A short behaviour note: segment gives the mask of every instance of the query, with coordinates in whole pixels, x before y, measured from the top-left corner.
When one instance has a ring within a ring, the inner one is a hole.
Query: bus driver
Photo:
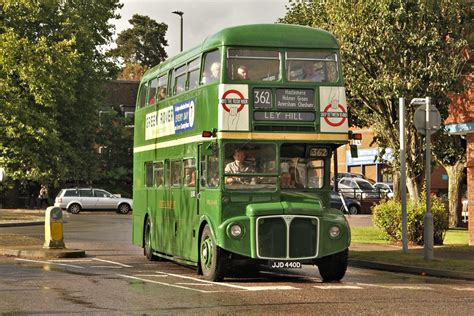
[[[225,173],[250,173],[254,172],[251,167],[249,167],[245,162],[246,154],[242,149],[238,149],[234,151],[233,157],[234,161],[227,164],[225,168]],[[226,177],[225,182],[227,184],[246,183],[250,183],[252,179],[249,177]]]

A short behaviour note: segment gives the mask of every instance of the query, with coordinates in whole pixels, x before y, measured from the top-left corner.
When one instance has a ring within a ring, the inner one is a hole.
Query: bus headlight
[[[331,228],[330,226],[329,233],[330,237],[336,239],[334,238],[338,238],[340,234],[340,228],[337,226],[332,226]]]
[[[231,236],[234,238],[239,238],[242,234],[242,227],[240,225],[236,224],[231,224],[229,231]]]

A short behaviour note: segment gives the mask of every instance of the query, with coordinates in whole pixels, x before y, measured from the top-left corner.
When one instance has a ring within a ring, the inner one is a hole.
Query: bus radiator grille
[[[259,258],[272,259],[298,259],[315,257],[317,254],[318,219],[313,217],[283,216],[266,216],[257,219],[257,255]]]

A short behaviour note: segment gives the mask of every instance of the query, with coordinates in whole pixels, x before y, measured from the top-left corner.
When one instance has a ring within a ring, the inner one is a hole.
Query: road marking
[[[128,267],[128,268],[132,267],[132,266],[117,262],[108,260],[107,260],[96,258],[91,259],[93,260],[109,263],[117,265],[124,267]]]
[[[247,287],[245,288],[249,291],[255,291],[272,290],[298,290],[300,289],[290,286],[253,286],[251,287]]]
[[[243,290],[251,291],[272,290],[284,290],[299,289],[291,286],[240,286],[238,285],[221,282],[214,282],[200,279],[187,276],[185,276],[169,273],[164,273],[172,276],[180,278],[189,279],[200,282],[207,283],[215,285],[223,286],[240,289]],[[160,272],[163,273],[165,272]]]
[[[181,283],[177,283],[175,284],[182,285],[198,286],[212,286],[212,284],[202,283],[195,283],[183,282],[179,282]]]
[[[465,288],[459,287],[454,287],[451,289],[459,291],[474,291],[474,288],[469,287]]]
[[[163,275],[149,274],[135,274],[135,276],[142,277],[167,277],[167,275]]]
[[[376,284],[358,283],[354,283],[363,286],[373,287],[377,287],[389,289],[400,289],[419,290],[433,290],[433,288],[426,286],[420,286],[400,285],[382,285]]]
[[[91,259],[51,259],[47,261],[54,262],[89,262],[94,261]]]
[[[48,261],[35,260],[25,259],[17,258],[14,260],[20,261],[31,262],[35,263],[39,263],[53,265],[66,266],[76,268],[83,269],[84,267],[73,265],[61,263],[57,263]]]
[[[203,293],[212,293],[221,292],[219,291],[208,291],[197,289],[187,287],[174,284],[172,284],[156,281],[127,275],[119,274],[117,275],[126,278],[128,278],[138,280],[145,282],[163,285],[166,286],[174,287],[183,289],[195,291]]]
[[[322,285],[320,286],[313,286],[313,287],[321,289],[335,290],[336,289],[363,289],[363,287],[354,285]]]

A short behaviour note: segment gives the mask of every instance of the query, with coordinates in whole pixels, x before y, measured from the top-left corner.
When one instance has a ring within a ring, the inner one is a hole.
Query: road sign
[[[414,124],[418,132],[426,136],[426,105],[422,104],[415,110],[414,117]],[[436,132],[440,128],[441,122],[441,118],[440,114],[438,110],[434,105],[430,104],[429,107],[429,127],[430,135]]]

